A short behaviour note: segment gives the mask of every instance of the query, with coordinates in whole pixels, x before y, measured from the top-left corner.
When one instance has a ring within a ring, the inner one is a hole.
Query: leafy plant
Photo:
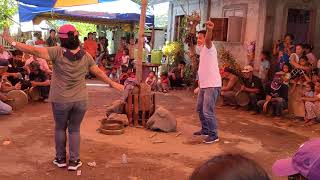
[[[13,22],[9,19],[16,13],[18,8],[17,3],[15,0],[0,0],[0,29],[1,29],[6,26],[7,27],[9,27],[12,23]]]

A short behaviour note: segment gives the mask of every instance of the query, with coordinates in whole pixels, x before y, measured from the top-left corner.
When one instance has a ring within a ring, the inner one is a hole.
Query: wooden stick
[[[128,113],[129,125],[133,125],[133,121],[132,123],[133,120],[132,111],[133,104],[132,103],[132,94],[129,94],[128,99],[127,106],[128,104]]]
[[[142,80],[142,59],[143,55],[144,39],[145,24],[146,18],[146,13],[148,1],[146,0],[141,0],[141,5],[140,22],[139,26],[138,51],[138,56],[136,68],[136,71],[138,82],[141,82]]]

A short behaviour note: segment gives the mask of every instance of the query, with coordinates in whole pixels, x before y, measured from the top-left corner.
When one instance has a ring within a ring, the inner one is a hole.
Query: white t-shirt
[[[200,88],[222,87],[222,82],[220,72],[218,65],[217,51],[215,46],[212,42],[212,46],[209,50],[206,46],[200,47],[200,60],[198,72],[199,78]]]

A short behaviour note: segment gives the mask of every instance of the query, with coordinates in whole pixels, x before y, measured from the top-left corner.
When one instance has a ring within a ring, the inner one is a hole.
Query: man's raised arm
[[[207,33],[206,31],[205,44],[208,49],[210,49],[212,46],[212,41],[213,33],[214,23],[211,21],[207,21],[206,25]]]

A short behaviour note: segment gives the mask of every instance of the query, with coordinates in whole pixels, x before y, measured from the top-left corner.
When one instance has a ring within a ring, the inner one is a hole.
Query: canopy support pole
[[[146,12],[147,8],[148,0],[141,0],[141,7],[140,22],[138,40],[138,52],[137,56],[138,56],[136,68],[136,73],[138,82],[142,82],[142,58],[143,56],[144,40],[145,22],[146,20]]]

